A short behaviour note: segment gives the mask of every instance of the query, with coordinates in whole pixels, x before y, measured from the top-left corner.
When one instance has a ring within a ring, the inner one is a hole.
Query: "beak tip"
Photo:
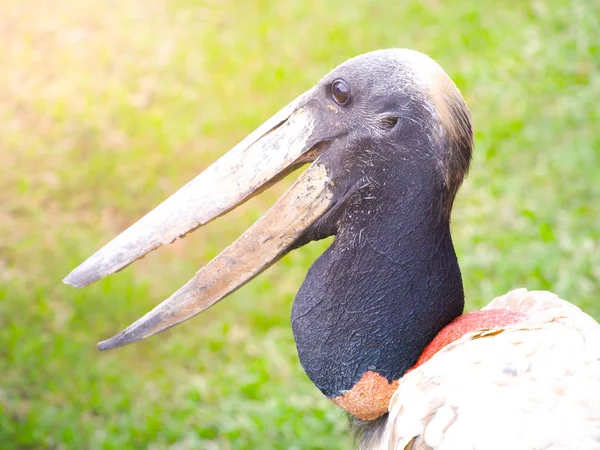
[[[109,350],[111,349],[120,346],[117,344],[113,343],[113,338],[99,342],[97,345],[98,350],[102,351]]]
[[[104,277],[108,274],[112,273],[116,270],[107,270],[103,265],[101,260],[95,255],[93,255],[74,269],[63,279],[63,283],[79,288],[84,287]]]
[[[128,344],[136,341],[139,339],[132,338],[132,336],[124,331],[108,339],[101,341],[97,345],[98,350],[102,351],[109,350],[127,345]]]
[[[93,281],[90,276],[89,271],[82,271],[80,266],[75,269],[61,281],[64,282],[62,283],[72,286],[76,288],[80,288],[84,287],[89,284]]]
[[[136,322],[124,330],[108,339],[102,341],[97,344],[97,348],[101,351],[109,350],[127,345],[144,339],[148,336],[143,333],[143,327],[140,327]]]
[[[72,274],[69,274],[69,275],[62,280],[62,281],[64,284],[72,286],[76,288],[80,288],[84,286],[82,285],[76,281],[75,277],[72,276]]]

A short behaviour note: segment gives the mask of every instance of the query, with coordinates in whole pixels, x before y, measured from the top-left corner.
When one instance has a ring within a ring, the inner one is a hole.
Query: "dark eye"
[[[379,118],[379,124],[382,129],[388,131],[393,129],[396,125],[398,121],[398,117],[390,115],[386,115]]]
[[[350,99],[350,90],[346,82],[342,80],[337,80],[332,83],[331,88],[332,95],[334,99],[338,104],[342,106],[348,103]]]

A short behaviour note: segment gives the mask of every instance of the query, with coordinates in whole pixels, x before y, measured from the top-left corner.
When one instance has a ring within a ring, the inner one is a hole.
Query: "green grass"
[[[317,243],[297,251],[228,299],[189,322],[149,341],[108,353],[98,353],[94,343],[117,332],[167,296],[250,225],[284,189],[286,182],[235,212],[171,246],[150,255],[127,270],[80,291],[61,284],[61,279],[79,262],[245,136],[248,132],[346,58],[381,47],[412,47],[434,56],[458,84],[472,109],[476,130],[475,162],[453,212],[453,228],[470,310],[515,287],[552,290],[600,319],[600,108],[600,4],[598,0],[498,1],[307,1],[265,2],[167,0],[78,1],[0,0],[0,400],[0,447],[4,449],[64,448],[85,449],[348,448],[347,418],[313,387],[299,366],[289,323],[290,305],[307,268],[327,243]]]

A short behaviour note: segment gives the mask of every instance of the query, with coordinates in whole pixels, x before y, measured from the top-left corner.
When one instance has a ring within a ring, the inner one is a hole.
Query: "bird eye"
[[[380,117],[378,121],[380,126],[383,130],[389,131],[393,129],[396,125],[398,122],[398,117],[390,115],[386,115],[381,117]]]
[[[348,103],[350,99],[350,90],[346,82],[342,80],[337,80],[332,83],[331,88],[332,95],[334,99],[338,104],[342,106]]]

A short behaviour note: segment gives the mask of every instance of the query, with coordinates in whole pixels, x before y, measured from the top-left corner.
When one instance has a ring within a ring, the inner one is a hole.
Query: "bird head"
[[[326,395],[335,399],[351,389],[369,371],[384,377],[389,382],[403,373],[418,355],[397,359],[393,345],[387,357],[380,347],[395,336],[393,329],[405,332],[406,316],[398,323],[383,316],[413,314],[414,300],[402,300],[407,282],[401,272],[397,281],[388,285],[380,278],[395,271],[382,268],[379,274],[371,272],[378,263],[363,250],[366,242],[372,246],[382,242],[380,259],[393,258],[393,250],[410,251],[412,244],[438,232],[444,234],[454,197],[469,167],[473,142],[469,110],[453,82],[434,60],[416,51],[398,49],[374,51],[348,60],[327,74],[317,85],[291,102],[190,182],[87,259],[63,281],[79,288],[120,270],[162,245],[167,244],[228,212],[303,165],[309,166],[263,217],[165,301],[117,335],[99,344],[100,349],[109,349],[145,339],[202,312],[265,270],[288,252],[312,240],[336,235],[331,248],[311,269],[295,303],[291,319],[301,360],[309,376]],[[448,295],[461,298],[438,313],[430,313],[433,324],[407,345],[422,349],[434,334],[462,310],[462,285],[453,283]],[[331,346],[337,352],[355,353],[359,360],[348,375],[326,365]],[[419,229],[424,215],[432,226],[409,242],[395,239],[387,244],[384,237],[399,231],[399,224],[408,230]],[[331,310],[331,305],[346,309],[351,305],[365,307],[357,319],[349,312],[345,320],[330,318],[316,306],[320,302]],[[361,336],[366,333],[386,339],[371,348]],[[334,330],[341,341],[329,346],[323,336]],[[362,288],[372,274],[375,285],[373,292]],[[403,310],[386,310],[387,303],[405,305]],[[367,311],[368,305],[382,305],[375,316]],[[425,270],[416,266],[406,274]],[[383,327],[381,320],[392,321]]]

